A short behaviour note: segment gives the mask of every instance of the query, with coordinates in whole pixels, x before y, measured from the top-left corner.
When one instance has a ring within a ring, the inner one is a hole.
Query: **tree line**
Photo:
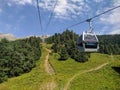
[[[60,57],[59,59],[62,60],[67,60],[69,57],[72,58],[77,61],[82,62],[88,61],[88,60],[90,57],[90,53],[80,52],[80,50],[78,48],[77,43],[79,35],[73,32],[74,31],[67,30],[65,31],[64,32],[60,34],[61,33],[56,33],[52,36],[46,39],[46,43],[53,44],[52,48],[55,53],[59,53]],[[117,55],[118,54],[119,56],[120,52],[120,35],[98,35],[99,45],[100,49],[99,49],[98,53],[109,54],[113,54]]]
[[[120,54],[120,35],[116,35],[118,34],[114,35],[98,35],[99,43],[100,47],[99,52],[101,53],[108,54],[111,55],[109,54],[118,55]]]
[[[0,42],[0,83],[6,80],[7,80],[7,78],[18,76],[24,73],[29,72],[34,66],[35,68],[35,64],[38,59],[39,61],[39,59],[41,55],[41,48],[40,44],[41,40],[39,37],[30,37],[30,38],[15,40],[17,41],[9,41],[6,39],[2,39]]]
[[[53,44],[52,48],[55,53],[59,53],[60,57],[59,60],[67,60],[69,57],[74,59],[75,61],[82,62],[88,61],[89,56],[90,58],[90,53],[80,52],[79,48],[78,50],[77,42],[79,35],[74,33],[73,31],[68,30],[64,31],[61,35],[60,33],[54,33],[56,34],[46,39],[46,43],[50,43],[49,44],[53,43]]]

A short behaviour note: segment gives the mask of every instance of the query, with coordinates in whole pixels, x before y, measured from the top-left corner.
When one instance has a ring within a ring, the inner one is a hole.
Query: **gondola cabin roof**
[[[83,36],[82,34],[83,38],[82,37],[83,41],[88,42],[98,42],[98,40],[95,34],[96,33],[91,32],[93,33],[89,32],[83,32]]]

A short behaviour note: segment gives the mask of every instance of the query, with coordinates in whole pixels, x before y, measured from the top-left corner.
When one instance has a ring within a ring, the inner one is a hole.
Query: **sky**
[[[120,0],[57,0],[57,3],[56,2],[56,0],[37,0],[39,1],[39,5],[41,18],[41,24],[40,26],[37,7],[36,0],[0,0],[0,33],[7,33],[15,35],[17,37],[24,37],[34,35],[52,35],[56,33],[61,33],[66,30],[67,27],[71,25],[75,24],[79,22],[87,19],[103,12],[107,10],[120,5]],[[93,19],[92,22],[93,27],[96,34],[120,34],[120,8],[118,8],[99,17]],[[80,34],[84,31],[88,30],[89,28],[89,24],[86,22],[73,27],[67,29],[72,30],[76,33],[79,34]],[[56,4],[55,9],[54,10],[54,5]],[[50,21],[50,23],[48,25],[49,19]],[[52,14],[52,18],[51,15],[51,13]],[[51,21],[50,18],[50,16],[51,17]],[[42,25],[42,30],[41,28]]]

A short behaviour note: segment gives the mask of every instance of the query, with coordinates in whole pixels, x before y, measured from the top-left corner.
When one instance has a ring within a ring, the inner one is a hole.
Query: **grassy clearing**
[[[83,74],[77,77],[72,81],[70,86],[69,89],[70,90],[120,90],[120,74],[116,72],[116,71],[111,68],[114,67],[120,67],[120,61],[115,60],[117,61],[115,62],[114,62],[97,71],[93,71],[93,72]]]
[[[8,81],[1,84],[0,85],[0,90],[39,90],[40,87],[45,83],[51,80],[52,77],[51,77],[45,72],[44,67],[44,61],[45,57],[47,54],[47,52],[43,49],[42,48],[42,53],[43,53],[41,58],[37,63],[36,67],[34,68],[33,69],[31,72],[27,73],[17,77],[9,79]]]
[[[89,61],[85,63],[79,63],[71,59],[65,61],[61,61],[55,60],[59,58],[59,55],[57,54],[52,54],[50,58],[50,60],[55,70],[56,74],[56,79],[58,83],[58,90],[62,90],[66,82],[73,76],[77,73],[81,72],[85,70],[90,70],[88,69],[96,67],[106,62],[113,62],[109,65],[106,66],[109,67],[109,68],[104,68],[104,71],[106,72],[98,71],[84,74],[77,77],[75,79],[72,83],[70,89],[71,90],[95,90],[97,89],[99,90],[101,86],[97,81],[99,80],[103,81],[106,79],[104,78],[108,79],[108,81],[106,80],[106,83],[107,83],[111,82],[109,80],[112,80],[113,80],[114,83],[115,81],[119,82],[116,80],[119,79],[118,75],[117,77],[115,71],[113,72],[113,70],[109,69],[114,63],[115,63],[111,57],[111,56],[103,54],[96,53],[92,53],[94,54],[91,54],[91,57]],[[117,65],[119,60],[116,60],[120,58],[120,56],[115,56],[116,61]],[[110,84],[112,88],[113,87],[117,85],[118,84]],[[98,86],[91,85],[91,81],[94,85],[96,83]],[[83,88],[80,86],[84,84],[85,86],[86,84],[85,89],[83,85]],[[91,88],[89,89],[89,83],[91,86]],[[109,74],[103,74],[107,72],[108,72]],[[110,75],[112,72],[113,74],[112,76]],[[109,86],[109,84],[105,84],[107,86]],[[110,78],[116,78],[116,79],[112,79]],[[98,72],[98,74],[95,73]],[[103,88],[101,89],[103,90]],[[120,83],[119,84],[120,86]]]

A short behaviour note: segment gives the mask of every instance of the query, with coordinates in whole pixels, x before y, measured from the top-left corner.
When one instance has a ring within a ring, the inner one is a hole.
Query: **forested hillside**
[[[67,30],[62,33],[63,34],[57,33],[51,37],[46,39],[46,42],[50,44],[53,43],[53,44],[52,48],[55,53],[59,53],[60,55],[60,60],[65,60],[69,58],[70,57],[76,60],[76,61],[83,62],[87,61],[90,56],[90,53],[81,53],[79,49],[78,50],[77,42],[79,35],[74,33],[73,31]],[[120,54],[120,35],[100,35],[98,36],[100,48],[98,52],[100,53],[109,54],[116,54],[114,55]]]
[[[120,53],[120,35],[100,35],[98,36],[100,48],[99,51],[101,53],[110,54],[119,55]]]
[[[40,38],[33,37],[29,37],[31,38],[22,39],[14,41],[9,41],[5,39],[2,39],[0,42],[0,82],[2,82],[6,80],[8,79],[6,78],[18,76],[22,74],[23,73],[29,72],[34,66],[35,68],[35,62],[40,58],[41,54],[41,48],[40,44],[41,40]]]
[[[24,73],[28,72],[34,67],[35,67],[36,60],[37,60],[40,58],[41,54],[41,47],[40,45],[41,39],[37,37],[30,37],[30,38],[15,40],[17,41],[9,41],[5,39],[2,39],[0,42],[0,83],[8,79],[6,78],[18,76]],[[79,48],[78,50],[77,42],[79,35],[74,33],[73,31],[67,30],[62,33],[54,33],[56,34],[50,37],[45,40],[47,44],[52,44],[52,48],[53,52],[57,53],[60,55],[59,59],[60,61],[65,60],[66,60],[69,58],[71,58],[76,61],[80,62],[84,62],[88,61],[90,57],[90,53],[80,52]],[[98,53],[109,54],[115,55],[119,55],[120,53],[120,35],[100,35],[98,36],[100,48]]]
[[[67,30],[62,33],[63,34],[57,33],[51,37],[47,39],[46,38],[46,43],[53,43],[53,44],[52,48],[55,53],[59,53],[60,54],[60,58],[58,59],[62,60],[66,60],[70,57],[79,62],[83,62],[88,61],[89,56],[90,58],[90,53],[83,53],[85,52],[81,53],[77,46],[77,42],[79,35],[75,34],[73,31]]]

